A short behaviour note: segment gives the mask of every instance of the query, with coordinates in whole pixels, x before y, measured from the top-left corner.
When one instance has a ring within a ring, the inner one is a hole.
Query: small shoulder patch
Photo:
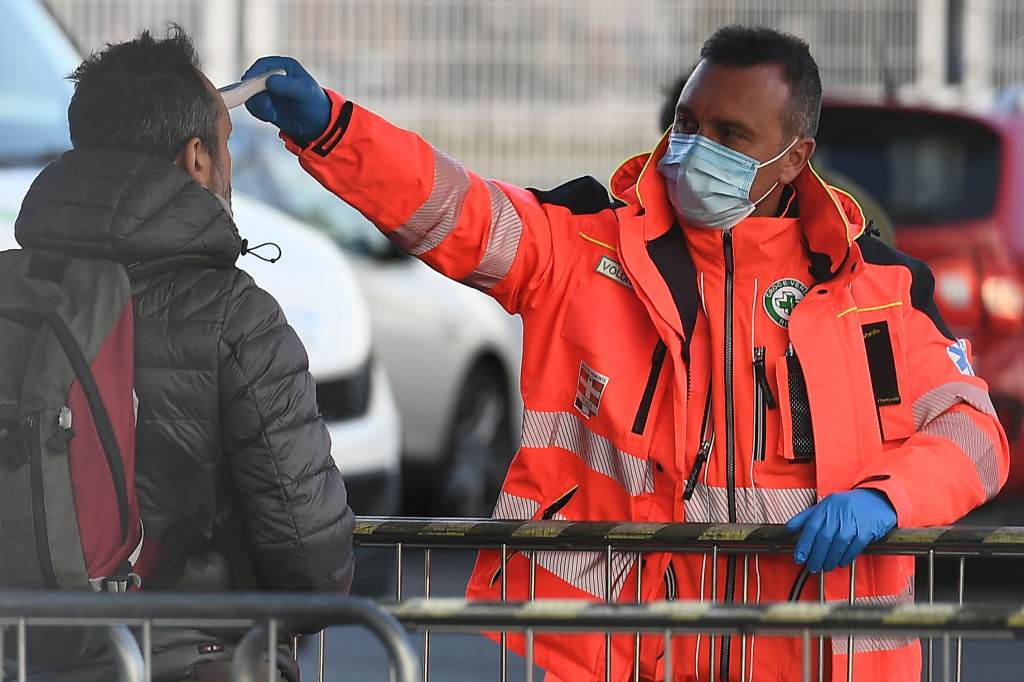
[[[566,207],[573,215],[581,215],[594,214],[603,210],[616,207],[618,204],[612,202],[605,187],[592,176],[584,176],[570,181],[550,190],[539,190],[532,188],[528,188],[542,204],[551,204]]]
[[[957,368],[960,373],[969,376],[976,376],[969,358],[966,341],[963,339],[958,339],[955,343],[947,347],[947,353]]]

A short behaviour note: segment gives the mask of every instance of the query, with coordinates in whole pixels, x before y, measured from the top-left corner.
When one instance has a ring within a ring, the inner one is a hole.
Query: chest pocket
[[[900,308],[897,306],[861,314],[861,320],[865,351],[869,368],[873,394],[883,441],[899,440],[909,437],[914,431],[913,411],[907,385],[907,373],[902,318],[899,314]]]
[[[592,283],[581,283],[576,290],[569,305],[561,332],[562,336],[585,352],[590,360],[600,366],[609,364],[627,372],[635,371],[637,362],[647,361],[657,340],[657,334],[643,305],[630,290],[609,280]]]

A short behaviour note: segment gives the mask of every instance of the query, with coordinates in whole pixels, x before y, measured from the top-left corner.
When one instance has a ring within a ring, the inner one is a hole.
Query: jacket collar
[[[241,251],[241,239],[228,209],[218,197],[168,160],[157,156],[116,149],[70,150],[47,166],[34,181],[23,202],[15,227],[17,241],[23,246],[50,249],[79,256],[111,259],[127,264],[177,255],[211,256],[229,265],[235,262]]]
[[[808,163],[792,183],[800,209],[800,220],[812,264],[812,273],[817,281],[829,281],[837,276],[850,259],[851,253],[857,250],[853,242],[864,231],[864,219],[859,205],[849,194],[828,186]],[[657,170],[657,162],[667,150],[668,136],[666,132],[652,152],[635,156],[624,162],[614,174],[610,184],[613,195],[644,216],[643,237],[646,242],[656,239],[676,223],[676,218],[665,188],[664,180]]]

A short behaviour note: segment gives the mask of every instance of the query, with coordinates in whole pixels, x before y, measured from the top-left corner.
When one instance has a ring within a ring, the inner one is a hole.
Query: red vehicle
[[[813,165],[848,177],[872,195],[891,217],[896,247],[929,263],[935,276],[935,299],[946,324],[956,336],[969,338],[974,348],[974,370],[988,381],[993,401],[1011,445],[1011,475],[998,500],[1024,500],[1024,441],[1021,431],[1024,408],[1024,145],[1024,113],[995,111],[983,114],[889,103],[871,104],[831,101],[824,103]]]

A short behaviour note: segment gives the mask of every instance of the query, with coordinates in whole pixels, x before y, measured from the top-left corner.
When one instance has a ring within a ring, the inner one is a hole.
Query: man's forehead
[[[782,114],[788,102],[789,88],[778,65],[769,63],[746,66],[723,65],[704,59],[695,68],[681,92],[677,108],[686,109],[711,103],[718,109],[726,108],[761,116],[771,110]]]

